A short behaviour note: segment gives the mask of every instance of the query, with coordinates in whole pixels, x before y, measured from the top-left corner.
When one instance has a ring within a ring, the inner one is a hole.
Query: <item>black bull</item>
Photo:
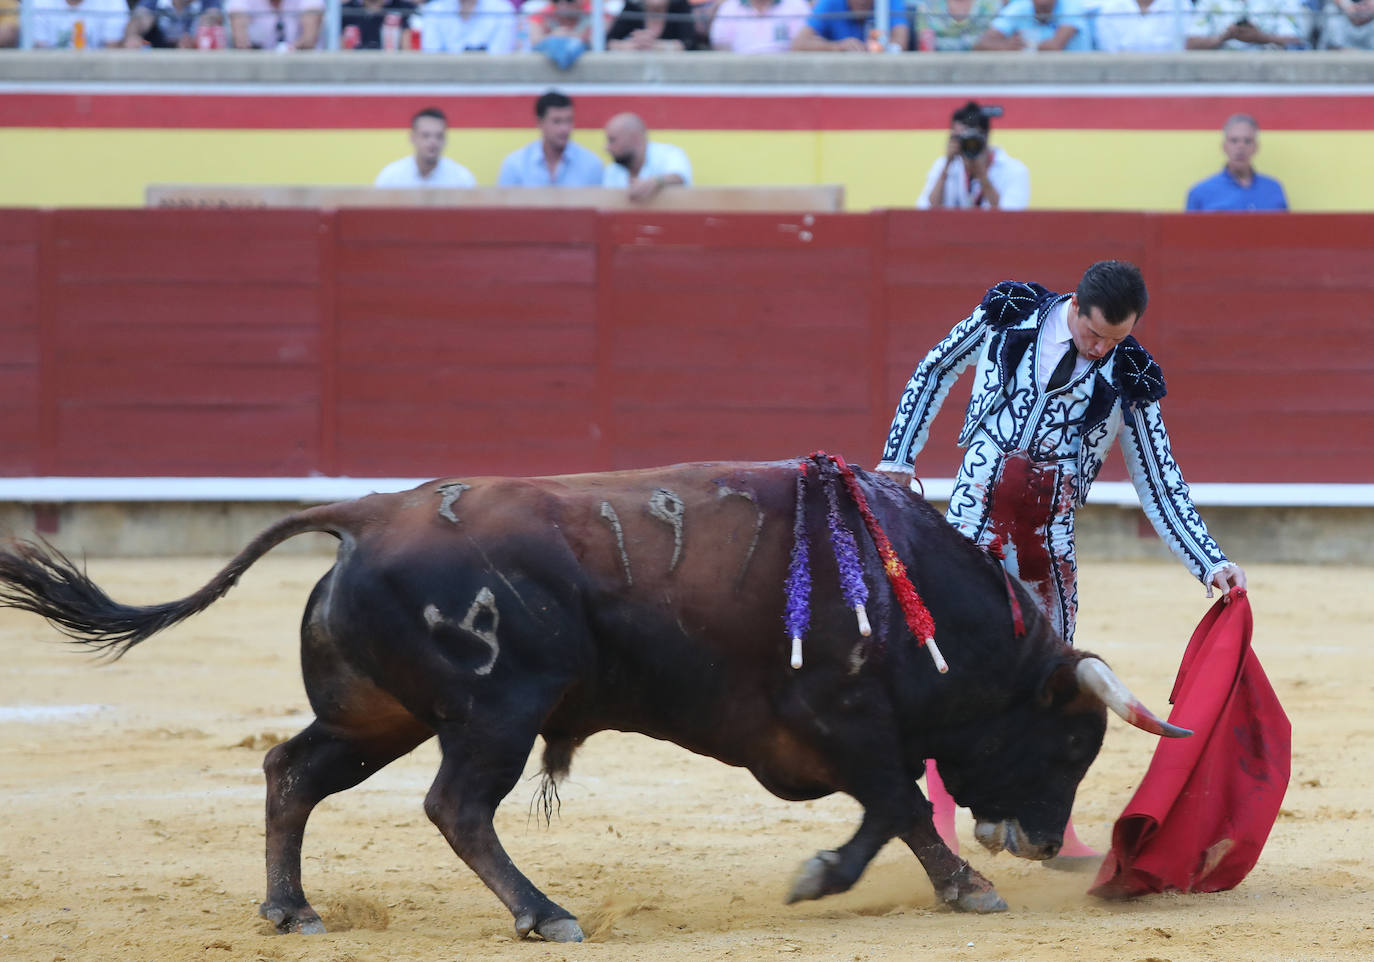
[[[1006,907],[989,882],[941,843],[918,783],[926,757],[935,759],[954,798],[973,810],[984,845],[1043,860],[1058,850],[1075,791],[1104,738],[1106,706],[1154,733],[1183,734],[1149,714],[1098,660],[1063,644],[1019,584],[1014,586],[1026,629],[1014,631],[1006,579],[997,563],[946,524],[927,503],[881,476],[859,473],[859,483],[932,614],[950,673],[941,676],[910,635],[853,503],[842,499],[842,513],[859,540],[874,637],[859,638],[854,613],[839,600],[836,566],[826,536],[825,499],[813,486],[807,512],[813,570],[812,618],[800,670],[790,667],[783,621],[784,584],[793,532],[796,463],[718,463],[554,478],[450,480],[299,511],[265,530],[204,587],[181,601],[139,608],[115,603],[62,555],[14,540],[0,550],[0,603],[40,614],[74,639],[116,655],[212,604],[266,551],[298,533],[323,530],[340,539],[338,560],[311,593],[301,629],[302,674],[316,720],[267,754],[267,893],[260,912],[282,931],[323,931],[301,887],[300,854],[307,818],[321,799],[358,783],[436,734],[443,762],[425,801],[425,810],[456,852],[513,913],[517,931],[559,941],[582,938],[576,920],[514,867],[493,829],[493,814],[518,778],[538,735],[545,737],[545,774],[561,777],[583,739],[605,729],[640,732],[747,769],[772,793],[794,801],[845,791],[864,808],[852,839],[805,862],[788,901],[847,891],[886,841],[898,837],[914,851],[942,899],[960,910],[995,911]]]

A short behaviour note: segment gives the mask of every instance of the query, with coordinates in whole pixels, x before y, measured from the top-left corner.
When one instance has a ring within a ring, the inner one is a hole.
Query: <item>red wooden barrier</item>
[[[1066,290],[1095,259],[1118,256],[1142,264],[1153,300],[1138,335],[1162,362],[1171,389],[1165,404],[1178,455],[1192,481],[1370,482],[1374,471],[1374,340],[1367,335],[1374,292],[1374,217],[1331,215],[981,214],[901,211],[827,215],[602,213],[585,210],[425,210],[338,211],[0,211],[0,278],[8,297],[0,323],[0,475],[419,476],[486,473],[552,473],[713,458],[783,458],[822,447],[870,465],[879,453],[894,403],[914,364],[998,279],[1031,279]],[[953,392],[918,468],[926,476],[949,476],[958,462],[952,442],[967,394]]]

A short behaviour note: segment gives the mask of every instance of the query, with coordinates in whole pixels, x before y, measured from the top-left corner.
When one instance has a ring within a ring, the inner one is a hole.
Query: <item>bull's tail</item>
[[[300,511],[281,520],[262,532],[202,588],[180,600],[151,606],[132,606],[115,602],[63,553],[46,542],[11,540],[0,546],[0,606],[37,613],[73,641],[116,659],[150,636],[201,611],[226,594],[244,572],[272,548],[291,537],[311,531],[326,532],[342,538],[346,535],[334,510],[338,505],[322,505]]]

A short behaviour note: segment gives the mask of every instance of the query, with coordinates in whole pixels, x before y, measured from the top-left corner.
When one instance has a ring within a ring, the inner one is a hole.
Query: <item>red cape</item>
[[[1290,775],[1291,726],[1251,647],[1252,613],[1243,589],[1232,589],[1229,603],[1218,600],[1194,631],[1169,700],[1175,705],[1168,721],[1195,732],[1190,738],[1161,740],[1143,782],[1113,828],[1112,846],[1089,892],[1105,898],[1127,898],[1160,891],[1207,892],[1227,890],[1239,884],[1257,861],[1280,808]]]

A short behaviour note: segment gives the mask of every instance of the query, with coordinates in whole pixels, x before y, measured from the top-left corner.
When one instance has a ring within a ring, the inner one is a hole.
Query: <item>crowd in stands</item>
[[[1374,49],[1374,0],[606,0],[607,50],[782,52],[793,50],[851,52],[1061,51],[1160,52],[1189,50]],[[20,2],[33,2],[31,46],[48,48],[179,47],[292,50],[319,49],[329,45],[323,34],[325,0],[0,0],[0,47],[19,44]],[[342,0],[340,47],[348,49],[504,54],[540,51],[566,69],[592,44],[591,0]],[[890,32],[885,39],[878,34],[875,4],[887,5]]]
[[[619,113],[606,122],[604,151],[609,163],[571,139],[575,124],[574,100],[552,89],[538,97],[533,106],[539,137],[503,158],[497,187],[602,187],[623,190],[631,202],[650,201],[665,189],[693,185],[690,157],[680,147],[651,139],[645,122],[635,113]],[[945,152],[932,163],[923,189],[914,204],[918,209],[1023,210],[1030,206],[1032,176],[1026,165],[992,144],[991,120],[1002,115],[1002,107],[970,101],[952,113]],[[1259,148],[1259,124],[1248,114],[1233,114],[1222,127],[1222,151],[1227,160],[1220,171],[1193,186],[1186,196],[1186,211],[1287,211],[1287,198],[1279,181],[1256,172],[1252,161]],[[479,185],[470,170],[445,156],[448,120],[442,111],[431,106],[413,114],[409,135],[413,153],[387,164],[373,181],[376,188],[471,188]]]

